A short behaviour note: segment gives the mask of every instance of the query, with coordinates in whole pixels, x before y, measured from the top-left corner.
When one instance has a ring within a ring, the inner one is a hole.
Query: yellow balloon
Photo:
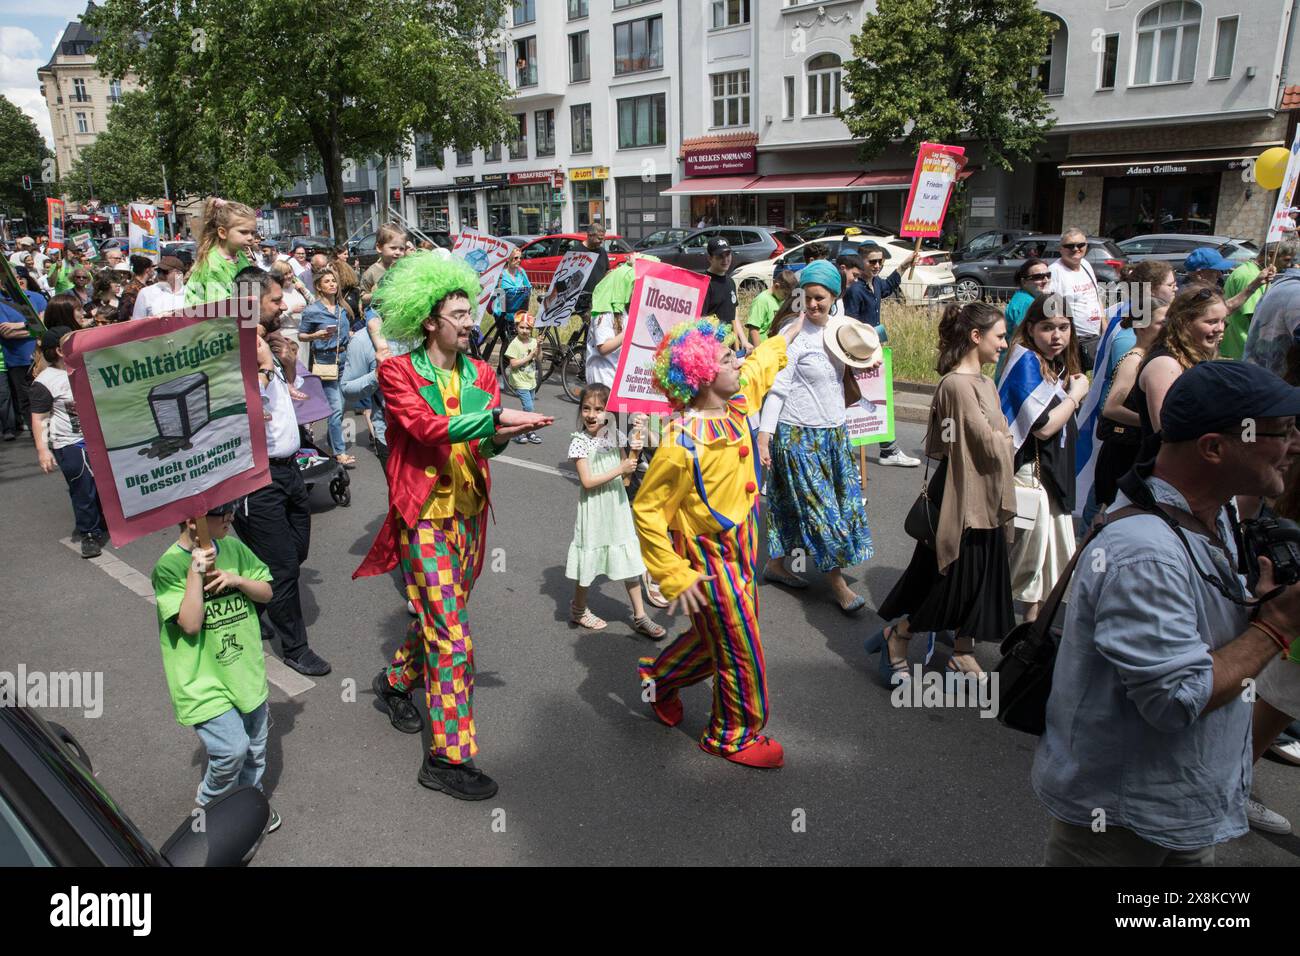
[[[1282,186],[1290,156],[1289,150],[1281,147],[1273,147],[1260,154],[1254,166],[1254,177],[1257,184],[1268,190],[1278,189]]]

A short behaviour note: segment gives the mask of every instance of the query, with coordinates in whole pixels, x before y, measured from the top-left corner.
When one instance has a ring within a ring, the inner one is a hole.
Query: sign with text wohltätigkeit
[[[919,238],[939,238],[953,188],[965,161],[964,148],[922,142],[916,165],[899,232],[900,237]]]
[[[163,316],[73,332],[65,341],[64,352],[95,482],[113,543],[118,546],[245,495],[269,483],[264,414],[256,378],[256,326],[237,316],[233,300]]]

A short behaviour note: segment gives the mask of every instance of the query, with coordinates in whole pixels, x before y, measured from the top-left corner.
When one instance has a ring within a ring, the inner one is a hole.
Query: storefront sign
[[[609,167],[605,166],[574,168],[569,170],[568,175],[569,180],[575,182],[579,181],[604,180],[609,178]]]
[[[1085,176],[1106,177],[1139,177],[1163,175],[1183,175],[1207,173],[1245,168],[1250,162],[1250,157],[1217,157],[1204,159],[1184,159],[1164,161],[1064,164],[1057,168],[1060,178],[1069,178]]]
[[[504,173],[493,173],[491,174],[483,174],[481,178],[484,184],[507,184],[510,180],[508,175]]]
[[[274,204],[274,208],[290,210],[301,208],[301,203],[296,200],[285,200]]]
[[[899,235],[911,238],[939,238],[953,187],[965,162],[964,148],[931,143],[922,143],[919,152],[907,201],[905,205]]]
[[[456,176],[453,181],[458,185],[472,185],[475,181],[473,175],[468,175],[464,176]]]
[[[685,159],[685,173],[686,177],[754,173],[756,169],[756,146],[739,146],[726,149],[715,149],[704,151],[687,151]]]
[[[558,188],[563,186],[564,180],[563,170],[555,169],[518,172],[508,173],[508,182],[513,185],[522,185],[542,183],[548,183]]]
[[[328,194],[312,194],[287,198],[268,204],[271,209],[293,210],[315,206],[327,206],[331,203]],[[375,190],[366,190],[343,195],[343,205],[360,205],[374,202]]]

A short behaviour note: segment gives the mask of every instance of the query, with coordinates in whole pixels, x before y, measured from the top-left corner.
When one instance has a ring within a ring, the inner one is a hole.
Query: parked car
[[[952,259],[954,263],[980,257],[999,248],[1016,239],[1032,234],[1032,230],[1012,229],[982,231],[952,252]]]
[[[876,224],[863,221],[839,221],[813,225],[798,231],[799,238],[806,242],[829,236],[839,236],[850,234],[849,230],[854,229],[861,233],[869,236],[884,237],[893,237],[892,231]]]
[[[706,271],[708,264],[707,244],[714,237],[726,238],[733,251],[732,270],[751,263],[775,258],[803,243],[799,236],[790,231],[756,226],[714,226],[693,231],[683,241],[649,247],[637,250],[657,257],[666,263],[699,272]]]
[[[520,247],[541,237],[537,235],[509,235],[505,236],[497,237],[504,241],[511,243],[518,247]]]
[[[103,256],[108,249],[113,248],[119,249],[125,253],[129,248],[128,238],[124,237],[110,237],[101,241],[98,248],[100,256]]]
[[[924,250],[910,279],[905,277],[898,293],[904,301],[913,304],[952,298],[954,294],[954,281],[948,252]],[[887,278],[914,249],[914,240],[885,236],[850,235],[846,236],[826,236],[813,241],[828,248],[831,259],[843,253],[861,254],[863,246],[873,244],[884,250],[886,261],[879,276]],[[755,295],[771,286],[777,269],[786,267],[798,273],[806,264],[809,249],[814,243],[803,243],[774,260],[766,260],[741,267],[731,274],[738,291],[745,295]]]
[[[573,233],[542,236],[520,246],[524,269],[531,283],[540,289],[548,288],[561,260],[567,252],[585,249],[585,235]],[[630,245],[618,235],[608,234],[602,247],[608,254],[611,269],[623,263],[633,251]]]
[[[1016,291],[1014,276],[1020,265],[1030,258],[1038,258],[1049,262],[1059,257],[1060,233],[1054,234],[1033,234],[1016,239],[980,258],[963,261],[954,266],[955,291],[958,301],[968,302],[983,298],[1007,298]],[[1119,271],[1125,263],[1125,256],[1116,243],[1104,237],[1089,236],[1086,257],[1092,265],[1099,283],[1105,286],[1119,282]]]
[[[690,235],[691,230],[684,228],[667,228],[655,231],[634,243],[633,248],[638,251],[647,251],[653,247],[675,244],[683,241]]]
[[[173,256],[180,260],[187,270],[192,267],[197,248],[197,242],[181,240],[160,243],[160,256]]]
[[[299,245],[305,245],[308,257],[318,252],[330,254],[335,246],[334,240],[328,236],[281,233],[269,237],[277,243],[281,253],[291,256],[293,248]]]
[[[1136,262],[1153,259],[1168,262],[1176,271],[1181,273],[1183,261],[1194,249],[1206,247],[1222,250],[1226,245],[1232,253],[1221,251],[1225,258],[1233,258],[1237,261],[1244,261],[1258,255],[1258,248],[1247,240],[1224,235],[1210,235],[1166,233],[1136,236],[1116,243],[1128,262]]]
[[[362,272],[375,262],[379,260],[380,256],[377,250],[377,232],[372,232],[348,243],[350,255],[358,272]],[[425,233],[435,244],[449,250],[454,246],[453,238],[448,231],[431,231]],[[417,235],[411,238],[418,240]]]
[[[204,826],[196,831],[193,818],[187,815],[161,849],[155,848],[95,778],[89,756],[68,730],[45,720],[32,708],[0,706],[0,867],[229,866],[249,862],[260,846],[270,811],[265,795],[253,787],[240,788],[205,806]]]

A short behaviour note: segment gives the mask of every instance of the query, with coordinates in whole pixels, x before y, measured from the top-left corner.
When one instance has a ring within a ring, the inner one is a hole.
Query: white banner
[[[146,256],[156,263],[160,257],[157,209],[152,205],[137,203],[130,203],[129,208],[128,243],[130,255]]]
[[[489,311],[491,301],[494,296],[501,272],[511,252],[516,246],[503,240],[467,229],[458,236],[453,248],[453,254],[468,263],[478,273],[482,289],[479,299],[479,314]]]
[[[1290,156],[1286,170],[1285,176],[1271,220],[1266,242],[1271,243],[1279,241],[1283,238],[1283,234],[1296,228],[1291,212],[1296,200],[1297,181],[1300,177],[1300,129],[1298,129],[1290,150]]]
[[[547,293],[540,303],[540,310],[536,320],[536,327],[560,326],[570,317],[598,259],[598,252],[584,251],[569,251],[559,263]]]

